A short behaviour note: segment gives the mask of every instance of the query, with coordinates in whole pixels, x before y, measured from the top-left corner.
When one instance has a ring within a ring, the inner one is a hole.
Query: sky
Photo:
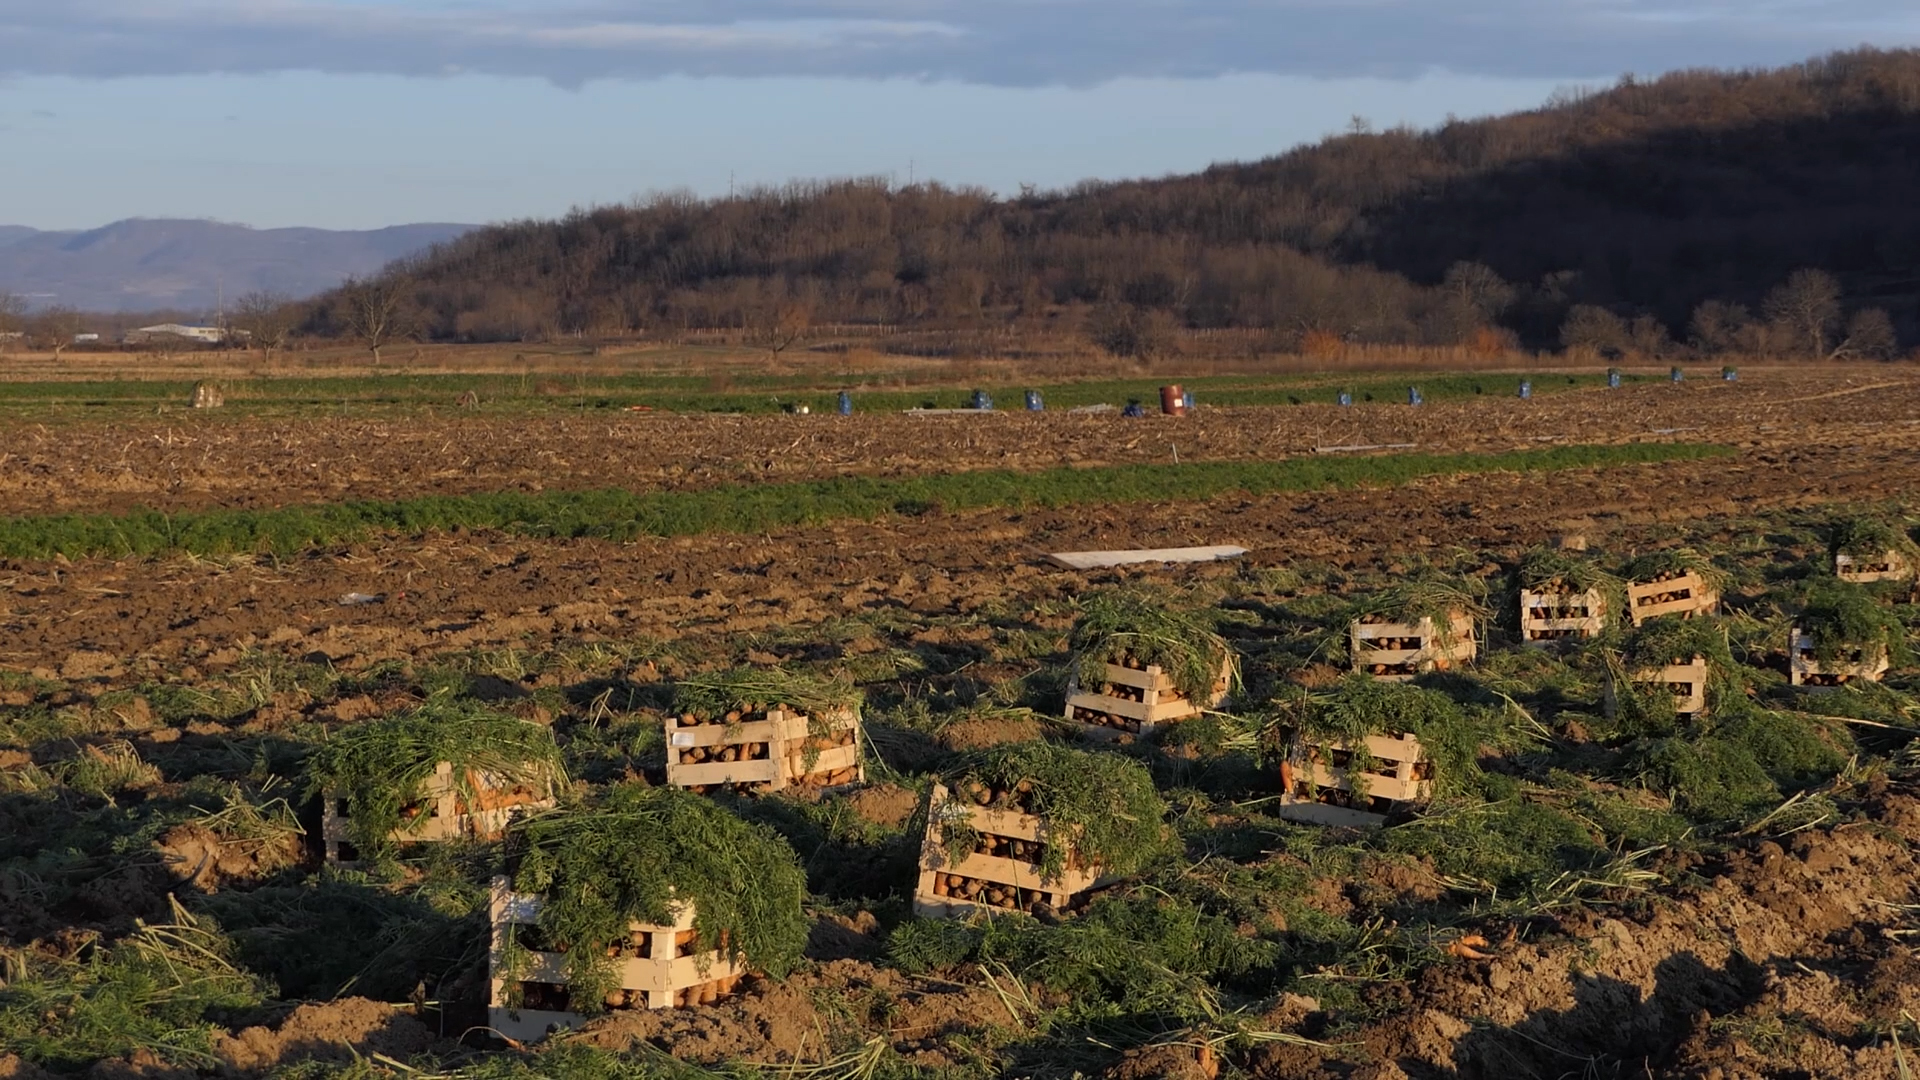
[[[1382,128],[1536,107],[1555,89],[1687,67],[1774,66],[1845,47],[1920,45],[1920,5],[1910,0],[428,0],[0,0],[0,224],[81,229],[132,216],[210,218],[267,227],[369,228],[412,221],[486,222],[544,216],[674,188],[724,195],[731,187],[804,178],[877,175],[983,186],[998,192],[1195,170],[1217,161],[1257,159],[1344,128],[1357,115]]]

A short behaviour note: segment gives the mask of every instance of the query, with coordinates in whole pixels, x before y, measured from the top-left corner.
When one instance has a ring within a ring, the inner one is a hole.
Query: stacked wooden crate
[[[1836,663],[1823,663],[1816,656],[1813,638],[1796,627],[1790,631],[1790,681],[1793,686],[1814,689],[1835,688],[1854,681],[1878,682],[1890,668],[1888,652],[1884,645],[1872,651],[1855,649],[1848,660]]]
[[[1887,550],[1877,557],[1863,557],[1837,553],[1834,558],[1836,575],[1843,580],[1861,584],[1905,580],[1913,576],[1914,569],[1899,551]]]
[[[484,772],[471,772],[466,779],[475,799],[471,805],[455,783],[452,764],[441,761],[427,784],[424,798],[402,812],[403,822],[388,835],[394,843],[441,842],[456,840],[499,840],[515,815],[555,806],[554,792],[505,782]],[[352,800],[331,791],[322,799],[322,835],[328,863],[358,862],[359,852],[353,847]]]
[[[1653,618],[1666,615],[1689,617],[1699,614],[1710,614],[1718,608],[1719,596],[1700,574],[1694,571],[1672,573],[1647,582],[1630,583],[1627,587],[1629,616],[1636,627]]]
[[[761,710],[734,711],[712,720],[687,713],[665,719],[668,783],[703,793],[720,787],[746,791],[777,791],[792,787],[836,787],[864,780],[858,714],[846,708],[811,718],[780,703]]]
[[[492,882],[489,1026],[501,1035],[523,1043],[538,1040],[553,1030],[576,1027],[584,1020],[570,997],[567,953],[544,947],[537,925],[542,899],[512,890],[507,877],[496,877]],[[712,1004],[735,991],[748,972],[721,950],[698,952],[694,908],[680,904],[672,924],[632,923],[627,943],[618,946],[616,988],[607,994],[602,1004],[609,1009],[661,1009]]]
[[[1524,588],[1520,591],[1522,642],[1528,646],[1545,647],[1567,640],[1590,639],[1599,636],[1605,629],[1606,601],[1600,590],[1594,589],[1579,592],[1547,586],[1538,591]]]
[[[1086,726],[1095,737],[1117,738],[1123,735],[1145,736],[1163,725],[1196,716],[1223,703],[1231,690],[1232,658],[1223,661],[1219,674],[1205,699],[1196,701],[1182,695],[1162,667],[1135,662],[1103,664],[1100,684],[1083,688],[1078,664],[1074,669],[1067,688],[1065,718]]]
[[[1314,824],[1363,827],[1383,825],[1391,816],[1427,802],[1431,798],[1434,770],[1417,737],[1410,734],[1382,734],[1365,737],[1365,751],[1372,760],[1361,766],[1351,744],[1338,741],[1313,741],[1297,734],[1291,740],[1281,766],[1282,794],[1278,813],[1282,818]]]
[[[1702,717],[1708,710],[1707,694],[1709,665],[1705,657],[1696,655],[1690,662],[1674,663],[1639,670],[1629,674],[1630,681],[1638,685],[1663,687],[1672,695],[1675,713],[1684,717]],[[1607,716],[1612,717],[1618,715],[1619,695],[1613,677],[1609,674],[1604,689],[1604,705]]]
[[[1423,672],[1449,670],[1472,661],[1477,655],[1474,620],[1463,612],[1453,612],[1446,620],[1447,632],[1442,634],[1433,616],[1426,616],[1415,622],[1368,621],[1366,617],[1354,621],[1350,630],[1353,670],[1389,681],[1410,681]]]
[[[1050,875],[1043,866],[1048,845],[1065,843],[1042,818],[1016,810],[994,809],[954,795],[942,784],[932,790],[913,910],[922,917],[962,917],[981,910],[1028,911],[1041,904],[1062,912],[1077,905],[1079,899],[1099,881],[1097,868],[1079,866],[1069,852],[1064,869]],[[949,830],[975,834],[973,849],[956,857],[944,841]]]

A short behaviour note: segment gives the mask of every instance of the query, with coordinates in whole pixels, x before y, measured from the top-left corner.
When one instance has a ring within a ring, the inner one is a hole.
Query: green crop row
[[[283,554],[385,534],[416,535],[437,530],[488,529],[535,537],[595,537],[623,541],[645,536],[752,533],[841,521],[989,508],[1009,509],[1204,499],[1231,492],[1254,494],[1398,485],[1428,476],[1510,471],[1531,472],[1690,460],[1729,455],[1732,448],[1698,443],[1560,447],[1492,454],[1416,454],[1339,458],[1296,458],[1273,462],[1212,462],[1019,472],[994,470],[902,478],[852,477],[784,484],[733,485],[693,491],[639,492],[621,490],[433,496],[388,502],[354,502],[257,510],[212,510],[188,513],[69,514],[0,519],[0,557],[15,558],[261,553]]]

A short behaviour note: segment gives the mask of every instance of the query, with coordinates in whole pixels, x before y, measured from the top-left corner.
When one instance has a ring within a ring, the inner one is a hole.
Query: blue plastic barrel
[[[1681,368],[1677,365],[1672,367],[1670,374],[1670,381],[1676,384],[1681,383],[1684,377]]]
[[[1737,369],[1731,366],[1723,367],[1722,375],[1723,381],[1730,382],[1737,381],[1738,377]]]
[[[842,416],[850,416],[852,413],[852,401],[850,393],[843,391],[838,394],[838,413]]]
[[[1423,397],[1418,387],[1410,387],[1408,393],[1408,401],[1409,405],[1416,406],[1423,404]]]
[[[1026,410],[1036,412],[1043,411],[1044,407],[1041,392],[1034,390],[1027,390],[1025,394]]]
[[[1195,398],[1192,390],[1184,390],[1183,395],[1184,407],[1188,412],[1192,412],[1195,407]]]
[[[1341,390],[1338,395],[1338,405],[1345,407],[1350,407],[1353,403],[1353,397],[1351,391]]]
[[[1524,380],[1520,382],[1518,397],[1524,400],[1530,400],[1532,393],[1532,385],[1530,380]]]
[[[1617,368],[1609,368],[1607,374],[1607,386],[1611,389],[1616,389],[1621,387],[1621,374]]]
[[[978,410],[991,411],[994,405],[991,398],[984,390],[973,390],[972,395],[972,408]]]

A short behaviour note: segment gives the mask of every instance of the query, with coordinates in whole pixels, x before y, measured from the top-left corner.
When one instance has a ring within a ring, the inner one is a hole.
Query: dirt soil
[[[1302,559],[1377,568],[1455,547],[1518,548],[1572,527],[1601,544],[1629,543],[1640,526],[1734,516],[1766,509],[1902,497],[1920,485],[1920,441],[1875,434],[1847,444],[1752,450],[1740,458],[1534,475],[1503,474],[1433,478],[1400,489],[1213,499],[1205,502],[1031,511],[988,511],[797,529],[766,537],[717,536],[614,542],[434,536],[319,551],[290,561],[174,559],[0,562],[0,665],[80,678],[217,673],[253,648],[355,668],[377,660],[565,640],[674,638],[816,624],[845,613],[890,606],[922,613],[968,613],[998,602],[1020,607],[1071,596],[1105,576],[1062,571],[1044,561],[1046,551],[1236,543],[1251,549],[1246,567],[1279,566]],[[342,607],[340,597],[352,592],[386,596],[384,603]],[[1179,573],[1198,575],[1240,572],[1222,564]]]
[[[1410,443],[1425,451],[1507,450],[1562,442],[1725,441],[1758,447],[1910,442],[1920,434],[1920,371],[1884,366],[1754,369],[1733,384],[1713,380],[1548,394],[1524,402],[1505,396],[1436,402],[1417,409],[1395,404],[1203,409],[1190,418],[1124,421],[1109,415],[1010,412],[930,418],[875,413],[851,417],[634,414],[273,419],[207,414],[49,426],[22,419],[0,419],[0,515],[149,507],[172,512],[218,506],[252,508],[353,499],[392,499],[417,495],[619,487],[642,491],[705,487],[722,483],[1000,468],[1026,469],[1201,460],[1265,460],[1310,453],[1317,447]]]
[[[587,1024],[577,1038],[592,1045],[616,1050],[651,1043],[688,1062],[715,1063],[732,1060],[764,1064],[791,1064],[828,1058],[827,1041],[846,1022],[861,1027],[876,1023],[886,1032],[892,1047],[915,1065],[935,1068],[955,1064],[944,1049],[944,1039],[1015,1023],[996,994],[980,983],[968,986],[928,979],[916,979],[856,960],[832,960],[782,981],[760,980],[733,1001],[698,1010],[624,1010]]]
[[[248,1027],[233,1035],[217,1034],[215,1052],[222,1062],[222,1073],[253,1074],[298,1061],[313,1060],[347,1063],[377,1052],[402,1061],[433,1048],[438,1039],[425,1025],[391,1005],[359,998],[349,998],[327,1003],[301,1005],[274,1027]]]
[[[1757,843],[1695,871],[1694,884],[1648,901],[1640,910],[1579,911],[1523,926],[1487,960],[1464,959],[1426,970],[1413,986],[1385,987],[1378,996],[1395,1014],[1361,1032],[1369,1064],[1354,1072],[1345,1063],[1323,1067],[1311,1048],[1274,1044],[1255,1053],[1256,1077],[1375,1080],[1584,1076],[1651,1076],[1728,1080],[1765,1077],[1896,1077],[1898,1070],[1888,1032],[1920,1003],[1920,967],[1907,940],[1914,931],[1911,905],[1920,897],[1920,793],[1888,791],[1855,822]]]

